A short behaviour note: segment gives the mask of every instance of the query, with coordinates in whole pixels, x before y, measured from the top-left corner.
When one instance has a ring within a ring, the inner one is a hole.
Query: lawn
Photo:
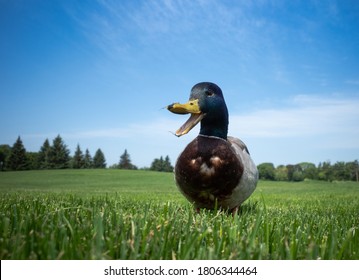
[[[0,172],[0,259],[275,259],[359,259],[359,184],[354,182],[330,182],[308,181],[297,183],[260,181],[256,190],[250,199],[243,204],[240,214],[234,217],[224,212],[202,210],[198,215],[176,189],[172,174],[146,171],[104,170],[55,170],[47,171]]]

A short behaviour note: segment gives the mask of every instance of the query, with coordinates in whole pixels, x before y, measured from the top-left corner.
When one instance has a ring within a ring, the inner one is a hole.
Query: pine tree
[[[98,149],[95,154],[94,158],[93,159],[93,164],[94,168],[106,168],[106,162],[105,157],[102,151],[100,150],[102,149]]]
[[[26,151],[23,144],[21,139],[20,136],[19,136],[11,149],[11,150],[8,162],[8,166],[10,170],[26,170],[27,168],[27,164]]]
[[[162,156],[158,159],[159,158],[154,159],[154,160],[151,165],[150,170],[157,171],[163,171],[163,158]]]
[[[164,171],[167,172],[173,172],[174,168],[171,164],[171,162],[169,157],[168,154],[165,158],[164,165]]]
[[[72,160],[72,165],[74,169],[77,169],[84,168],[84,156],[81,149],[79,144],[77,144],[77,147],[74,156]]]
[[[39,168],[39,162],[38,158],[39,154],[38,152],[26,152],[27,164],[27,169],[30,170],[38,170]]]
[[[154,160],[151,165],[150,170],[164,172],[171,172],[173,171],[173,167],[171,164],[169,156],[167,155],[164,160],[162,155],[158,160],[158,158],[154,159]]]
[[[47,169],[51,168],[51,147],[48,139],[46,139],[42,146],[41,146],[38,157],[38,163],[39,169]]]
[[[128,153],[126,148],[124,152],[120,157],[120,160],[118,166],[119,169],[137,169],[137,167],[131,163],[130,155]]]
[[[84,168],[88,169],[93,167],[93,160],[88,149],[86,149],[84,159]]]
[[[60,135],[59,135],[53,140],[53,144],[51,148],[51,154],[50,152],[51,158],[51,167],[57,169],[64,169],[69,167],[70,156],[70,152],[67,147],[64,143]]]

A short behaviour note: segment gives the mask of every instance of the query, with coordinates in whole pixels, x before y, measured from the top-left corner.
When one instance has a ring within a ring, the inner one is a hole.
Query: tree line
[[[351,162],[345,162],[339,161],[332,165],[329,161],[319,163],[317,167],[314,163],[305,162],[293,165],[281,165],[274,167],[273,163],[263,163],[258,165],[259,177],[260,179],[276,181],[302,181],[306,179],[313,180],[336,181],[359,181],[359,164],[358,159]]]
[[[76,169],[103,168],[107,167],[105,156],[100,148],[96,150],[94,157],[93,158],[87,148],[84,153],[78,143],[77,147],[72,157],[70,151],[59,134],[53,140],[51,145],[49,139],[46,139],[38,152],[27,152],[19,135],[12,147],[5,144],[0,146],[0,170],[3,171],[12,170],[10,171],[25,170],[58,169],[65,169],[69,168]],[[168,156],[167,155],[164,161],[162,156],[158,159],[154,159],[150,168],[143,168],[149,170],[169,172],[173,172],[173,167]],[[120,157],[119,163],[111,166],[108,168],[129,169],[135,170],[138,169],[131,161],[130,155],[125,148],[124,152]]]
[[[84,153],[78,144],[72,157],[70,151],[59,134],[53,139],[52,144],[47,138],[38,152],[27,152],[19,135],[12,147],[8,145],[0,145],[0,171],[15,170],[67,169],[68,168],[78,169],[99,168],[107,168],[105,156],[101,149],[97,149],[93,158],[87,148]],[[359,181],[359,163],[357,159],[351,162],[343,162],[339,161],[332,165],[329,161],[319,163],[317,167],[314,163],[304,162],[298,164],[280,165],[275,167],[273,163],[262,163],[257,166],[259,171],[259,178],[264,180],[283,181],[302,181],[306,179],[332,181]],[[173,168],[169,156],[164,157],[162,156],[153,160],[150,167],[140,169],[164,172],[173,172]],[[138,170],[137,166],[132,163],[130,155],[126,148],[124,152],[121,156],[118,163],[110,166],[109,168]]]

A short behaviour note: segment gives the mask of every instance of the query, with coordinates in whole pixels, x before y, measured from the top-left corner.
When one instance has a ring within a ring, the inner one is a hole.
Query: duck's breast
[[[176,163],[175,170],[175,179],[178,187],[188,200],[195,203],[198,207],[213,208],[216,200],[220,207],[229,207],[226,205],[221,205],[222,201],[226,201],[232,194],[235,190],[240,182],[244,169],[243,165],[230,142],[223,139],[199,136],[189,144],[180,155]]]

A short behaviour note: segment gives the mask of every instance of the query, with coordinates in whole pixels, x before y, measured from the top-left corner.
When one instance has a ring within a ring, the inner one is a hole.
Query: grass
[[[103,170],[58,170],[52,171],[0,172],[0,259],[359,259],[359,184],[352,182],[338,182],[332,183],[313,181],[297,183],[261,181],[252,197],[242,206],[240,215],[234,217],[223,212],[202,210],[198,215],[176,189],[172,174],[143,171]]]

